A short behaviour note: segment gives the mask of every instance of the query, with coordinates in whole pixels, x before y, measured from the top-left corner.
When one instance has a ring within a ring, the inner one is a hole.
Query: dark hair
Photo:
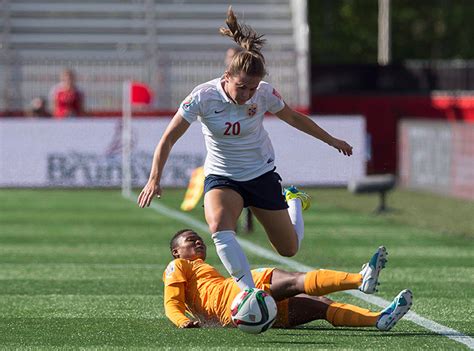
[[[220,27],[220,33],[233,39],[242,49],[240,52],[235,53],[229,66],[228,70],[231,75],[235,76],[243,72],[250,76],[264,77],[266,74],[264,57],[261,52],[261,49],[266,41],[263,37],[264,36],[257,33],[249,26],[243,24],[239,24],[231,6],[229,6],[226,22],[228,28]]]
[[[174,257],[173,252],[172,254],[173,249],[177,246],[177,242],[180,236],[185,233],[188,232],[196,233],[194,231],[194,230],[186,228],[187,229],[182,229],[176,232],[173,236],[170,241],[170,251],[173,257]]]

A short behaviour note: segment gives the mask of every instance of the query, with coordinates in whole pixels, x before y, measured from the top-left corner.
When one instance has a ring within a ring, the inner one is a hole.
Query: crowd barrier
[[[474,199],[474,124],[459,122],[434,122],[411,120],[403,120],[399,126],[399,154],[400,176],[401,184],[409,188],[425,190],[468,199]]]
[[[121,120],[116,118],[52,120],[34,119],[2,118],[0,122],[0,187],[119,187],[121,183],[122,154],[121,129]],[[267,117],[264,123],[275,149],[277,170],[287,184],[343,186],[351,179],[365,175],[366,163],[366,150],[365,119],[359,116],[333,117],[314,117],[315,121],[329,132],[351,143],[354,148],[354,155],[348,158],[327,145],[289,126],[277,118]],[[187,132],[175,145],[165,168],[162,181],[162,186],[177,187],[186,186],[192,170],[204,163],[206,153],[200,123],[193,123]],[[147,182],[154,149],[171,118],[134,118],[132,125],[132,186],[141,187]]]

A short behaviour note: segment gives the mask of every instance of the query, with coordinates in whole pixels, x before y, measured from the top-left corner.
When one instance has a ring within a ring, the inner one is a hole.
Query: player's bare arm
[[[166,129],[154,152],[152,166],[148,182],[143,189],[140,194],[137,201],[138,205],[142,208],[150,206],[154,196],[161,197],[161,191],[160,182],[163,169],[173,146],[176,142],[186,131],[190,125],[182,116],[178,111],[173,118]]]
[[[319,126],[311,119],[309,117],[294,110],[285,104],[285,107],[280,111],[276,113],[277,117],[289,124],[295,128],[316,138],[337,149],[341,153],[347,156],[352,155],[352,147],[346,142],[342,140],[336,138],[332,136]]]

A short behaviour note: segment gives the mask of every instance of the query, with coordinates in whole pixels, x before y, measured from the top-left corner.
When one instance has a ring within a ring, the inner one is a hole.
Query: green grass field
[[[468,349],[465,345],[434,333],[409,321],[402,320],[391,332],[383,333],[373,329],[334,328],[323,320],[288,330],[272,329],[260,336],[247,335],[233,328],[218,328],[178,330],[164,317],[161,275],[170,258],[168,247],[170,235],[179,229],[190,225],[166,217],[151,209],[139,209],[132,201],[122,198],[119,191],[66,190],[0,190],[0,349],[128,349],[132,348],[205,349],[406,349]],[[354,196],[343,190],[315,190],[310,191],[314,199],[314,206],[305,213],[306,235],[302,249],[293,260],[312,266],[357,272],[379,244],[387,245],[390,260],[382,274],[379,296],[390,301],[402,288],[411,288],[414,293],[413,311],[424,317],[473,337],[474,275],[474,203],[420,193],[397,191],[387,199],[394,210],[379,217],[370,212],[376,207],[377,197]],[[177,210],[184,190],[166,190],[160,203]],[[241,236],[265,248],[270,248],[262,229],[257,227],[254,234]],[[339,293],[330,296],[334,299],[372,308],[379,309],[347,294]],[[273,262],[248,254],[252,267],[275,266]],[[209,260],[225,273],[208,239]],[[203,212],[201,206],[189,214],[198,220],[203,221]]]

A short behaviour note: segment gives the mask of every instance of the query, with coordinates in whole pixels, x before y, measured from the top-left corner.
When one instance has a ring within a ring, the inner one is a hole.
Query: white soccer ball
[[[263,290],[255,288],[251,288],[240,292],[234,299],[231,305],[231,316],[233,324],[242,331],[247,333],[256,334],[263,332],[270,328],[275,321],[277,314],[277,308],[275,300],[268,293]]]

